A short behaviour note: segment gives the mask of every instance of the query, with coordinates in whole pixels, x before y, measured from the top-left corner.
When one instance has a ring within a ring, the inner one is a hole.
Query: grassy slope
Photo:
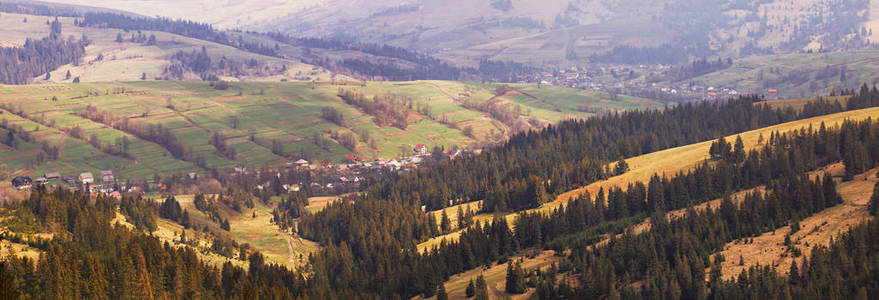
[[[615,186],[625,188],[629,183],[640,182],[647,183],[653,174],[664,174],[671,176],[679,172],[685,172],[692,169],[702,162],[709,158],[708,150],[712,141],[707,141],[637,156],[626,160],[630,167],[630,171],[559,195],[554,201],[545,204],[533,210],[547,212],[558,207],[587,191],[594,196],[602,188],[606,190]],[[879,117],[879,108],[868,108],[823,116],[776,125],[729,136],[728,140],[732,141],[738,136],[742,137],[746,150],[756,149],[760,146],[757,142],[761,134],[767,139],[772,132],[787,132],[811,126],[817,129],[823,121],[828,127],[839,126],[845,119],[856,120]],[[456,239],[461,233],[457,231],[450,234],[434,238],[418,245],[420,250],[430,249],[445,239]],[[493,216],[483,214],[475,217],[474,221],[489,221]],[[518,214],[513,213],[505,215],[510,225]]]
[[[801,221],[802,229],[792,238],[807,256],[815,245],[827,245],[832,237],[869,218],[866,207],[873,185],[878,181],[875,169],[865,174],[857,176],[853,181],[842,183],[837,188],[845,200],[845,204],[830,208]],[[546,211],[559,206],[587,189],[593,194],[600,188],[624,187],[631,182],[641,181],[646,183],[651,175],[657,173],[673,174],[691,169],[708,157],[709,141],[666,150],[635,157],[627,160],[631,168],[630,172],[560,195],[556,200],[535,210]],[[726,258],[723,267],[725,279],[736,275],[744,268],[757,263],[781,267],[783,271],[788,269],[793,258],[784,255],[783,238],[790,228],[784,227],[774,232],[768,232],[756,238],[753,244],[730,243],[722,253]],[[862,109],[787,123],[742,133],[742,137],[748,150],[758,147],[756,141],[760,134],[768,137],[771,132],[787,132],[812,125],[816,127],[823,121],[829,126],[838,126],[844,119],[859,120],[879,117],[879,108]],[[526,298],[530,294],[518,295],[507,295],[502,292],[506,273],[506,265],[497,265],[486,269],[478,268],[452,277],[444,284],[450,295],[461,296],[470,279],[482,274],[486,276],[492,296],[497,298],[512,297]],[[523,264],[526,268],[545,267],[558,259],[549,250],[535,257],[525,257]],[[430,240],[418,245],[419,250],[430,249],[445,240],[454,240],[460,236],[460,230]],[[822,174],[825,170],[840,175],[842,164],[835,164],[813,174]],[[636,233],[649,229],[649,220],[633,227]],[[456,218],[457,207],[445,209],[451,220]],[[700,205],[696,209],[718,205],[720,199]],[[474,220],[490,222],[491,216],[479,215]],[[745,256],[746,266],[738,266],[739,253]],[[686,209],[669,212],[673,216],[681,216]],[[507,214],[507,219],[510,225],[518,214]],[[734,199],[740,199],[744,192],[733,194]],[[442,211],[434,211],[437,217]],[[478,206],[475,202],[467,205]],[[788,105],[799,105],[795,102]]]
[[[148,46],[142,43],[114,42],[118,33],[126,40],[135,32],[125,32],[119,29],[97,28],[85,28],[74,26],[74,18],[58,18],[62,23],[62,36],[66,37],[71,36],[77,39],[84,35],[92,42],[86,49],[85,57],[79,65],[65,65],[52,72],[49,81],[41,75],[35,78],[36,82],[47,83],[71,82],[77,76],[84,82],[139,81],[144,73],[150,79],[163,75],[163,70],[170,62],[169,57],[179,51],[190,52],[194,50],[199,51],[204,47],[215,63],[222,57],[241,62],[254,59],[264,64],[272,70],[280,70],[283,65],[287,67],[287,73],[276,75],[266,74],[243,75],[232,80],[267,80],[278,81],[282,79],[295,80],[312,80],[325,81],[333,78],[347,79],[347,77],[330,73],[324,69],[302,63],[297,60],[276,58],[251,53],[223,45],[164,32],[148,31],[143,32],[146,36],[155,35],[157,39],[156,45]],[[0,17],[0,46],[21,46],[27,38],[40,39],[49,35],[49,26],[44,22],[51,18],[42,16],[2,13]],[[187,77],[197,78],[196,74],[187,74]],[[65,76],[69,70],[71,78]],[[22,22],[27,17],[28,23]],[[103,56],[99,61],[98,56]]]
[[[389,158],[399,156],[401,145],[424,144],[448,148],[454,145],[465,146],[479,142],[494,142],[496,137],[490,132],[506,132],[510,129],[487,114],[463,107],[459,95],[466,89],[471,91],[469,97],[480,103],[492,97],[493,87],[466,83],[437,81],[390,83],[384,82],[368,82],[361,86],[346,86],[342,87],[371,95],[391,93],[412,97],[417,102],[431,105],[431,115],[411,123],[405,131],[392,127],[378,127],[372,121],[372,117],[343,102],[336,95],[340,86],[327,84],[250,82],[232,84],[232,88],[222,91],[211,89],[206,82],[168,81],[138,81],[122,83],[94,83],[17,86],[0,86],[3,97],[0,101],[28,113],[27,120],[5,111],[0,117],[31,131],[40,126],[37,143],[45,141],[52,145],[63,145],[60,159],[35,166],[31,165],[38,145],[23,143],[20,150],[7,149],[5,145],[0,160],[11,171],[28,170],[37,175],[53,171],[68,173],[114,169],[125,178],[141,178],[158,174],[180,173],[200,170],[190,162],[177,159],[157,144],[136,138],[132,135],[74,115],[73,112],[91,105],[116,116],[128,116],[131,121],[162,125],[168,128],[194,153],[203,154],[209,166],[222,168],[240,164],[255,167],[279,165],[287,158],[273,154],[270,148],[272,139],[281,142],[287,155],[315,160],[341,161],[349,152],[365,156]],[[556,103],[560,107],[583,105],[609,109],[648,107],[655,102],[634,97],[619,101],[608,101],[606,96],[569,89],[553,88],[552,93],[542,94],[544,87],[533,94],[540,95],[540,101],[520,102],[524,109],[548,122],[555,122],[563,118],[586,117],[590,114],[569,110],[554,114],[538,108],[541,103]],[[352,152],[333,142],[328,149],[320,149],[313,141],[314,134],[329,131],[345,132],[366,131],[377,141],[377,149],[371,149],[364,141]],[[131,143],[131,159],[107,155],[84,141],[95,134],[103,143],[110,144],[125,136]],[[237,154],[235,161],[223,157],[207,142],[213,132],[221,133]],[[350,128],[344,128],[320,118],[321,111],[327,105],[343,113]],[[79,125],[84,131],[84,139],[72,138],[60,130]],[[475,138],[464,136],[462,128],[472,126]],[[124,88],[128,91],[125,95],[111,93],[115,88]],[[239,117],[238,129],[232,127],[231,116]],[[248,138],[250,130],[255,132],[255,143]],[[530,86],[519,86],[524,90],[538,90]],[[44,118],[48,127],[35,122]],[[83,98],[89,92],[101,94]],[[439,122],[441,118],[448,120],[448,125]],[[55,96],[60,101],[50,101]]]
[[[769,89],[777,89],[781,98],[802,97],[812,95],[829,94],[833,89],[846,88],[855,88],[865,82],[870,83],[877,83],[876,79],[879,75],[879,57],[879,51],[864,51],[840,52],[813,54],[790,54],[754,56],[738,60],[730,68],[698,77],[691,81],[707,86],[719,86],[736,88],[739,92],[748,93],[767,94]],[[841,82],[839,75],[823,80],[813,80],[819,72],[830,66],[835,67],[845,66],[847,70],[845,82]],[[776,84],[764,85],[764,82],[777,82],[779,78],[794,74],[805,74],[809,80],[802,83],[797,83],[786,81]],[[777,67],[779,72],[775,74],[771,71]],[[759,80],[762,72],[763,79]]]
[[[816,246],[828,246],[832,239],[847,231],[852,227],[873,218],[869,215],[868,204],[874,186],[879,180],[876,176],[877,169],[873,169],[864,174],[856,176],[854,180],[837,184],[837,190],[844,199],[844,203],[824,210],[800,221],[800,229],[791,235],[792,244],[801,250],[804,256],[808,257]],[[770,265],[776,267],[780,273],[785,274],[789,271],[791,264],[794,260],[801,264],[803,258],[795,258],[784,244],[785,236],[791,232],[791,226],[785,226],[773,231],[767,232],[753,238],[753,243],[745,243],[741,240],[728,243],[720,253],[725,257],[722,268],[723,277],[727,279],[737,276],[744,270],[756,264],[766,266]],[[829,166],[824,170],[840,177],[844,171],[844,166],[840,163]],[[740,259],[744,260],[744,265],[740,265]]]

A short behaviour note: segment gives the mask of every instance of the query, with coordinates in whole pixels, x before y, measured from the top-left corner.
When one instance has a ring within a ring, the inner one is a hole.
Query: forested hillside
[[[432,259],[422,260],[424,270],[433,270],[419,277],[421,281],[404,281],[412,271],[407,267],[386,273],[372,273],[365,271],[382,267],[383,261],[392,262],[417,254],[410,245],[440,231],[439,222],[431,216],[426,230],[424,220],[410,214],[418,208],[422,194],[414,190],[407,198],[398,193],[389,193],[389,200],[375,199],[378,193],[371,189],[368,197],[339,202],[312,216],[304,216],[300,226],[301,234],[329,245],[318,261],[339,257],[351,257],[347,264],[366,262],[353,273],[336,278],[336,289],[358,289],[368,282],[399,282],[398,286],[387,286],[374,292],[411,295],[422,293],[432,295],[436,284],[461,271],[510,256],[518,250],[531,246],[550,245],[563,249],[582,239],[551,241],[560,236],[586,234],[592,242],[600,234],[622,230],[628,217],[641,218],[653,212],[682,208],[722,196],[731,192],[763,184],[772,187],[781,184],[803,185],[803,179],[796,179],[804,172],[843,158],[850,173],[863,172],[865,166],[875,166],[875,159],[864,155],[863,148],[875,152],[876,134],[862,134],[873,132],[874,123],[870,121],[858,124],[848,123],[840,131],[823,128],[771,136],[764,150],[745,154],[740,146],[718,146],[720,163],[702,166],[691,172],[670,178],[656,177],[646,186],[632,186],[627,191],[613,190],[598,194],[598,201],[591,201],[589,196],[547,216],[525,215],[512,224],[513,232],[504,218],[495,218],[491,224],[477,225],[475,230],[465,230],[458,243],[445,244],[424,254]],[[831,179],[826,178],[808,189],[824,190],[823,195],[805,204],[793,204],[795,214],[810,214],[839,202]],[[788,109],[790,119],[837,111],[843,108],[818,101],[800,114]],[[850,104],[849,109],[875,105],[879,95],[876,90],[865,89]],[[691,115],[678,114],[693,107],[682,106],[657,115],[667,117],[666,122],[693,119]],[[540,195],[543,187],[544,197],[549,197],[547,186],[556,181],[538,179],[531,180],[538,184],[531,194],[522,193],[517,195]],[[749,103],[736,107],[774,112],[763,107],[754,106],[746,98],[729,103]],[[413,174],[389,180],[385,188],[418,176]],[[388,252],[382,245],[389,244],[402,245],[404,252]],[[516,139],[530,136],[522,134],[497,151],[515,149]],[[455,180],[468,177],[446,174],[446,183],[454,184]],[[794,213],[775,216],[774,223],[784,222]],[[471,160],[489,159],[498,152],[488,152]],[[320,264],[330,266],[343,265],[347,263],[326,261]],[[448,188],[446,196],[438,199],[456,199],[450,194],[455,188]],[[790,189],[782,185],[775,188],[777,194]],[[549,138],[554,132],[552,128],[541,131]],[[582,123],[562,123],[559,128]],[[783,196],[790,200],[807,201],[795,197]],[[443,170],[453,163],[430,170]],[[597,164],[596,171],[601,172],[603,164]],[[373,186],[381,192],[382,185]],[[640,114],[626,114],[629,118]],[[775,199],[782,196],[766,196]],[[360,228],[374,228],[367,231]],[[384,234],[377,234],[375,228]]]
[[[68,235],[71,239],[31,240],[28,245],[43,252],[42,259],[10,258],[3,262],[2,295],[26,297],[44,295],[75,297],[133,295],[176,298],[295,297],[361,297],[433,296],[450,276],[475,267],[502,262],[528,248],[574,249],[556,267],[539,271],[522,269],[517,262],[510,264],[507,292],[518,293],[533,287],[541,299],[624,296],[633,298],[726,295],[737,298],[752,292],[758,295],[793,292],[806,293],[805,282],[826,278],[825,252],[818,250],[801,271],[795,271],[786,279],[767,268],[726,281],[718,277],[716,250],[727,242],[778,228],[840,202],[835,180],[828,175],[812,179],[803,174],[841,158],[848,173],[860,173],[876,165],[879,143],[877,123],[869,121],[844,123],[840,128],[817,128],[770,135],[761,149],[745,153],[740,142],[715,142],[712,153],[717,158],[689,172],[667,177],[657,176],[646,185],[613,189],[585,196],[548,214],[526,214],[510,223],[502,218],[466,229],[458,242],[443,243],[436,249],[422,253],[415,249],[414,242],[439,233],[443,226],[413,203],[366,197],[335,203],[313,216],[303,216],[299,234],[320,240],[327,247],[313,257],[309,270],[295,271],[264,264],[261,254],[249,253],[250,268],[244,269],[226,263],[220,270],[201,263],[191,250],[164,245],[157,239],[125,227],[110,225],[117,207],[131,219],[148,220],[160,215],[168,218],[167,210],[156,205],[131,206],[132,201],[101,197],[95,201],[75,192],[35,190],[29,200],[3,208],[3,213],[29,217],[36,228],[55,226],[56,236]],[[766,186],[765,192],[750,193],[741,203],[724,200],[718,208],[688,211],[683,216],[666,221],[663,211],[687,207],[759,185]],[[605,233],[615,234],[649,215],[652,227],[644,234],[626,233],[602,245],[590,246]],[[873,105],[879,93],[870,89],[852,99],[850,108]],[[872,293],[872,284],[852,284],[850,288],[820,293]],[[865,225],[840,241],[865,242],[864,231],[876,225]],[[773,284],[745,290],[736,283],[766,278]],[[558,274],[580,278],[577,287],[556,279]],[[842,276],[872,276],[873,268],[852,267],[866,272]],[[875,257],[869,247],[851,257]],[[631,287],[636,282],[649,283],[638,289]],[[675,110],[670,110],[667,122],[674,120]],[[837,244],[827,251],[842,251]],[[691,116],[678,114],[678,121]]]
[[[47,80],[51,77],[50,72],[63,65],[70,64],[79,64],[85,53],[85,48],[90,42],[84,37],[78,40],[63,38],[62,26],[57,18],[50,24],[51,30],[49,36],[41,39],[27,39],[21,47],[0,48],[0,84],[23,84],[30,83],[32,79],[45,74]]]
[[[141,1],[128,12],[21,0],[0,1],[0,299],[879,299],[879,104],[877,44],[871,29],[879,29],[879,1],[687,0],[444,0],[318,0]],[[118,0],[51,0],[72,3],[120,5]],[[156,16],[155,6],[175,12]]]
[[[226,263],[219,269],[200,260],[190,247],[177,248],[139,231],[111,223],[119,203],[115,198],[102,196],[93,201],[86,194],[59,190],[52,192],[37,188],[30,198],[19,204],[7,206],[2,209],[5,215],[30,216],[37,227],[57,226],[58,239],[31,244],[43,252],[38,260],[8,256],[0,265],[0,297],[7,299],[51,298],[66,299],[96,298],[117,299],[139,299],[156,298],[185,299],[200,298],[204,299],[255,298],[261,297],[283,299],[301,297],[313,290],[301,274],[276,265],[266,265],[261,254],[251,254],[249,267],[245,269]],[[152,210],[153,219],[156,215],[153,207],[146,206]]]

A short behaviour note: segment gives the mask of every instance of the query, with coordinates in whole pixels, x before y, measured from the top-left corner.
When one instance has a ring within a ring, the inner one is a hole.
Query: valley
[[[872,0],[709,0],[547,0],[366,1],[362,0],[1,0],[0,5],[0,299],[705,299],[872,299],[879,291],[879,200],[879,51],[874,34],[879,4]]]
[[[658,102],[625,96],[614,101],[605,94],[550,87],[538,89],[531,85],[511,86],[515,90],[530,91],[540,96],[540,100],[526,96],[507,94],[495,98],[495,86],[436,81],[401,83],[364,82],[353,85],[341,85],[328,82],[306,83],[232,83],[225,90],[219,90],[207,83],[176,81],[142,81],[121,83],[48,84],[24,86],[2,86],[4,130],[4,137],[13,126],[34,134],[31,140],[21,141],[16,149],[4,144],[2,158],[8,172],[21,175],[57,172],[74,173],[114,170],[120,178],[142,178],[156,174],[165,175],[202,172],[207,168],[231,169],[239,164],[250,168],[277,167],[302,158],[311,161],[341,163],[352,153],[368,162],[379,158],[390,159],[415,155],[411,149],[420,144],[443,149],[479,149],[532,126],[527,123],[516,125],[512,120],[499,120],[500,113],[526,119],[539,126],[567,119],[585,118],[597,112],[649,109],[657,106]],[[376,125],[372,116],[337,97],[340,89],[364,94],[368,97],[389,94],[408,98],[415,118],[409,118],[405,128]],[[121,121],[142,126],[164,126],[184,145],[178,149],[147,139],[133,128],[120,127]],[[338,111],[344,119],[341,125],[326,119],[322,112],[326,107]],[[210,138],[215,133],[221,137],[224,146],[234,151],[234,157],[220,152]],[[39,161],[40,149],[57,148],[58,156]],[[127,142],[127,152],[122,154],[114,152],[123,137]],[[343,145],[340,138],[345,135],[355,137],[351,144]],[[489,102],[493,103],[494,116],[483,107]],[[556,108],[546,109],[544,103],[556,103]],[[580,106],[589,106],[589,113],[578,110]],[[552,92],[543,96],[544,89]]]

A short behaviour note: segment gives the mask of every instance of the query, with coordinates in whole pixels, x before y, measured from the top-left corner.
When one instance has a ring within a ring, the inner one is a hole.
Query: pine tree
[[[187,229],[191,227],[190,217],[188,211],[186,210],[184,210],[180,222],[183,227]]]
[[[628,171],[629,170],[629,166],[626,161],[623,157],[620,157],[615,167],[614,172],[615,175],[620,175]]]
[[[508,263],[505,289],[507,293],[518,294],[524,293],[527,287],[526,284],[526,275],[523,269],[522,270],[521,262],[517,261],[515,264],[511,261]]]
[[[478,300],[489,300],[487,284],[483,275],[480,274],[476,281],[475,288],[475,299]]]
[[[475,294],[475,287],[473,279],[471,277],[471,279],[465,290],[465,292],[466,298],[470,298],[474,296]]]
[[[445,234],[449,233],[451,230],[451,222],[447,214],[445,209],[443,209],[441,215],[441,231],[444,235]]]
[[[797,262],[794,260],[790,268],[789,275],[789,279],[790,283],[795,284],[799,282],[800,278],[800,274]]]
[[[444,284],[440,283],[438,286],[437,292],[436,295],[436,300],[447,300],[450,298],[449,297],[446,290],[444,286]]]
[[[869,210],[871,215],[875,216],[879,215],[879,183],[878,183],[874,185],[873,193],[870,200],[869,206]]]
[[[468,227],[468,225],[465,220],[466,217],[463,208],[463,207],[467,205],[459,205],[457,211],[458,229],[463,229]]]
[[[732,155],[733,161],[736,163],[741,163],[745,161],[746,157],[743,141],[741,138],[741,136],[737,136],[735,143],[734,148]]]
[[[512,261],[508,261],[506,276],[505,289],[507,293],[517,293],[516,281],[518,280],[517,275],[518,275]]]

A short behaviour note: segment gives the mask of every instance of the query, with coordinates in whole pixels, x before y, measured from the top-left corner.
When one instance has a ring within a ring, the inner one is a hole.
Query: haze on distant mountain
[[[248,28],[276,20],[293,12],[321,3],[324,0],[47,0],[51,2],[109,8],[127,11],[147,16],[161,16],[178,19],[177,18],[209,23],[220,29],[239,28]]]
[[[870,48],[876,39],[872,31],[879,23],[879,1],[859,0],[810,0],[806,1],[760,0],[711,0],[707,1],[675,0],[652,1],[644,0],[553,0],[537,1],[515,0],[460,0],[438,1],[412,0],[227,0],[220,1],[190,0],[175,1],[162,0],[50,0],[56,2],[105,7],[126,10],[150,16],[158,15],[207,22],[219,28],[236,28],[311,37],[327,37],[340,40],[370,42],[432,52],[454,61],[485,59],[523,62],[536,64],[576,62],[582,60],[634,63],[681,63],[695,57],[743,57],[748,55],[861,49]],[[631,61],[620,61],[622,57],[632,57]]]

